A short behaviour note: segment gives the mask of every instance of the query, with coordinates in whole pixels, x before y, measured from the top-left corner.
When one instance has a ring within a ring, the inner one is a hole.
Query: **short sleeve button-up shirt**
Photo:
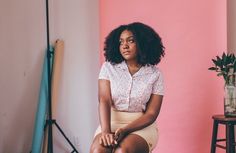
[[[128,69],[127,65],[124,61],[120,63],[113,65],[109,62],[106,62],[102,65],[99,76],[99,79],[103,79],[111,81],[110,82],[111,94],[113,103],[113,107],[117,110],[121,111],[136,112],[140,112],[145,111],[147,103],[149,100],[152,94],[164,95],[163,77],[161,71],[157,67],[153,66],[142,66],[135,74],[131,75]]]

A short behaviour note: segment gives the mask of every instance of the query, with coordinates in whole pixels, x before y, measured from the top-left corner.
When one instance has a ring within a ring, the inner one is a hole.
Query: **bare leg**
[[[149,148],[147,143],[143,138],[138,135],[135,134],[131,134],[129,135],[122,140],[117,148],[116,147],[115,153],[149,153]]]
[[[98,134],[94,139],[90,149],[90,153],[111,153],[112,152],[112,148],[102,146],[101,144],[100,146],[99,139],[99,138],[101,134]]]

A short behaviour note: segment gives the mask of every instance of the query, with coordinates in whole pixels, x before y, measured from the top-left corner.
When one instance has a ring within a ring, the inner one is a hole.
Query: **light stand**
[[[73,149],[74,150],[70,153],[79,153],[71,142],[67,137],[60,127],[57,123],[55,119],[52,119],[52,104],[51,87],[51,69],[52,69],[51,65],[51,61],[50,59],[53,53],[54,52],[50,51],[49,32],[49,9],[48,0],[46,0],[46,22],[47,40],[47,51],[48,73],[48,97],[48,116],[45,127],[46,126],[48,126],[48,140],[47,153],[53,153],[53,132],[52,125],[55,124],[55,125],[63,136]]]

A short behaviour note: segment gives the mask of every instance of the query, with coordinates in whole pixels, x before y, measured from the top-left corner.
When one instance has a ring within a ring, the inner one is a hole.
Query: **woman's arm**
[[[101,128],[101,132],[102,132],[100,139],[100,144],[104,145],[105,146],[109,146],[114,144],[114,134],[111,133],[110,116],[111,104],[112,100],[111,99],[110,82],[107,80],[99,79],[98,86],[99,86],[98,88],[99,92],[98,96],[99,100],[99,116]]]
[[[121,129],[117,129],[116,133],[115,131],[115,136],[118,137],[118,142],[126,135],[130,133],[144,128],[148,126],[153,123],[156,119],[160,111],[161,106],[163,97],[164,96],[160,95],[152,94],[149,101],[145,112],[144,115],[132,122],[123,128]]]

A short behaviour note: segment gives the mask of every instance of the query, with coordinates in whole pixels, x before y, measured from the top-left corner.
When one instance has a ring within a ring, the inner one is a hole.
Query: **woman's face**
[[[123,58],[127,61],[132,60],[136,60],[137,55],[137,51],[136,42],[135,40],[132,32],[127,30],[125,30],[121,33],[120,38],[120,52]]]

